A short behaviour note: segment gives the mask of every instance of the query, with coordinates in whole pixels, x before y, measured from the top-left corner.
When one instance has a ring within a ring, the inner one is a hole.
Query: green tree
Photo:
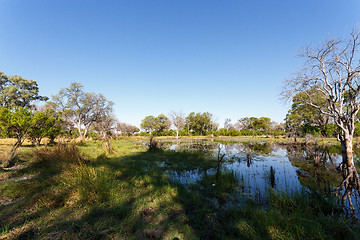
[[[14,159],[17,150],[23,143],[27,137],[31,128],[34,123],[33,119],[33,115],[30,109],[25,107],[12,107],[14,108],[6,107],[0,107],[0,128],[2,137],[14,138],[17,140],[12,147],[10,154],[8,163],[5,167],[10,167],[15,164]]]
[[[330,116],[322,113],[322,111],[326,111],[327,105],[327,101],[325,97],[313,88],[302,92],[298,93],[292,98],[293,103],[291,109],[289,110],[285,120],[286,122],[287,132],[294,136],[295,132],[298,136],[308,133],[313,133],[317,131],[324,136],[329,136],[333,134],[329,130],[331,127],[328,125],[332,123]],[[311,96],[312,100],[319,108],[313,106],[305,103],[308,97]]]
[[[49,99],[46,97],[38,95],[39,91],[38,86],[36,81],[32,80],[28,80],[16,75],[12,76],[8,76],[1,72],[0,73],[0,106],[13,108],[14,107],[31,107],[31,103],[34,101],[46,101]]]
[[[161,132],[167,131],[169,130],[171,126],[171,122],[167,116],[163,114],[160,114],[156,119],[157,123],[157,127],[156,131]]]
[[[158,129],[158,122],[156,118],[154,116],[150,115],[151,116],[147,116],[142,120],[141,124],[141,128],[147,132],[151,133],[150,134],[157,129]]]
[[[189,131],[193,131],[201,135],[206,131],[215,130],[214,127],[215,124],[213,120],[212,121],[213,116],[211,113],[207,112],[201,113],[196,113],[192,112],[186,117],[185,122],[185,126]]]
[[[262,131],[266,131],[270,128],[271,120],[270,118],[264,117],[259,118],[251,117],[250,120],[250,129],[255,130]]]
[[[301,115],[298,112],[290,110],[286,116],[285,123],[285,131],[291,136],[289,137],[294,137],[296,143],[296,141],[297,137],[300,136],[301,132],[302,121],[303,119]]]
[[[33,124],[29,131],[28,137],[34,142],[36,146],[40,145],[41,141],[44,137],[48,137],[50,140],[50,142],[53,142],[56,137],[61,133],[62,127],[63,122],[64,122],[62,118],[60,118],[60,114],[56,112],[52,109],[47,109],[44,111],[37,111],[33,116]]]

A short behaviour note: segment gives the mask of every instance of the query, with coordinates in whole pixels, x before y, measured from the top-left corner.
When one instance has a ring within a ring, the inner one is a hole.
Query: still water
[[[267,189],[272,188],[288,192],[297,191],[304,187],[319,190],[329,190],[338,187],[341,181],[341,175],[335,170],[341,161],[340,148],[337,146],[321,146],[281,145],[274,143],[264,142],[250,143],[252,142],[230,143],[225,143],[205,141],[168,144],[166,148],[173,151],[200,151],[210,153],[215,160],[219,156],[225,155],[220,167],[221,172],[232,172],[242,186],[244,191],[251,194],[262,193]],[[193,184],[200,180],[206,175],[216,174],[217,167],[207,169],[175,170],[168,170],[171,179],[182,184],[187,185]]]

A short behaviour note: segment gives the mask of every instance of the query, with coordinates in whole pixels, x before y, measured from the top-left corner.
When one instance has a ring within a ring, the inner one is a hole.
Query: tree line
[[[14,158],[18,149],[24,142],[27,139],[31,141],[36,145],[40,145],[42,138],[48,138],[51,144],[56,137],[78,137],[82,138],[91,135],[104,140],[109,151],[110,145],[109,140],[114,130],[118,129],[124,133],[128,134],[131,132],[138,131],[137,127],[126,125],[124,131],[124,125],[118,122],[114,116],[113,103],[100,94],[86,92],[81,84],[77,83],[73,83],[67,88],[61,89],[58,94],[52,96],[51,100],[47,97],[39,95],[39,89],[36,81],[26,79],[16,75],[10,77],[0,71],[0,135],[4,138],[16,138],[9,155],[8,167],[14,164]],[[36,102],[47,102],[39,107],[35,105]]]
[[[161,114],[156,117],[147,115],[141,122],[141,130],[134,125],[123,123],[117,120],[114,113],[114,103],[108,100],[101,94],[86,92],[83,85],[79,83],[71,83],[70,86],[62,89],[50,99],[48,97],[39,95],[39,89],[36,81],[26,79],[20,76],[8,76],[0,71],[0,133],[2,138],[12,138],[16,139],[10,154],[10,165],[19,147],[28,139],[35,145],[40,145],[42,139],[46,138],[52,143],[57,137],[66,138],[64,137],[78,138],[91,137],[105,140],[107,149],[110,150],[110,139],[117,136],[149,135],[166,136],[187,136],[208,135],[219,136],[262,135],[266,134],[277,135],[283,134],[283,124],[278,124],[265,117],[257,118],[253,117],[240,119],[233,125],[230,119],[226,119],[224,127],[220,128],[212,113],[207,112],[199,113],[191,112],[186,117],[184,113],[172,111],[168,116]],[[45,103],[40,105],[40,101]]]
[[[205,135],[222,136],[248,136],[267,135],[278,136],[284,134],[284,125],[277,123],[266,117],[262,117],[258,118],[254,117],[247,117],[239,119],[235,124],[231,124],[231,119],[227,118],[224,123],[223,127],[219,127],[220,124],[215,120],[214,115],[208,112],[197,112],[199,113],[191,112],[186,117],[184,113],[172,111],[169,117],[164,114],[161,114],[156,117],[151,115],[144,118],[141,123],[141,128],[143,131],[140,135],[150,135],[154,134],[158,136],[201,136]]]

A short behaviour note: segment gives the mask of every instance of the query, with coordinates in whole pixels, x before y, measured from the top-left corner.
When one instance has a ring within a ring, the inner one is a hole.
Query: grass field
[[[88,141],[84,143],[53,146],[32,147],[28,144],[21,148],[15,168],[0,171],[0,239],[185,239],[360,239],[360,228],[357,224],[343,218],[341,212],[332,198],[323,199],[307,192],[301,192],[291,195],[280,192],[271,191],[267,193],[268,201],[243,196],[242,205],[231,205],[225,204],[241,184],[229,173],[223,173],[214,189],[213,184],[216,176],[210,175],[198,182],[186,187],[170,180],[167,171],[199,168],[206,169],[217,166],[216,159],[201,153],[181,151],[180,152],[160,150],[152,152],[147,152],[146,138],[125,138],[112,141],[114,153],[104,154],[104,147],[100,141]],[[11,146],[9,140],[2,140],[0,147],[0,153],[3,157]]]

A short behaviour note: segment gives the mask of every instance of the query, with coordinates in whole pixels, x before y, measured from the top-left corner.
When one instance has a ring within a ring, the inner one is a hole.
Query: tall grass
[[[16,182],[5,182],[0,185],[0,202],[3,195],[11,204],[0,205],[0,239],[168,239],[347,239],[360,239],[360,229],[340,216],[333,199],[314,192],[301,192],[292,194],[271,189],[261,197],[263,201],[246,200],[248,195],[241,196],[244,181],[232,171],[223,171],[217,176],[206,170],[216,167],[216,161],[198,152],[148,151],[141,141],[126,139],[115,141],[116,155],[103,154],[95,142],[85,142],[81,146],[65,145],[34,149],[28,163],[28,168],[17,170],[19,174],[33,174],[34,178]],[[186,185],[171,180],[168,174],[170,170],[185,171],[191,169],[203,169],[203,177],[194,183]],[[236,194],[240,194],[240,199],[235,198]]]
[[[78,195],[79,203],[84,204],[92,205],[93,204],[109,202],[110,198],[111,182],[109,178],[106,173],[87,165],[80,161],[78,163],[71,166],[65,171],[66,178],[63,182],[71,188],[75,190]]]
[[[85,160],[84,156],[79,151],[76,145],[72,144],[68,145],[63,145],[61,144],[52,149],[46,148],[38,149],[34,151],[35,160],[34,167],[37,169],[44,169],[45,174],[57,174],[61,173],[62,175],[60,182],[71,192],[73,198],[83,205],[89,205],[97,203],[103,203],[109,200],[111,183],[106,173],[92,166],[91,165],[90,161]]]

